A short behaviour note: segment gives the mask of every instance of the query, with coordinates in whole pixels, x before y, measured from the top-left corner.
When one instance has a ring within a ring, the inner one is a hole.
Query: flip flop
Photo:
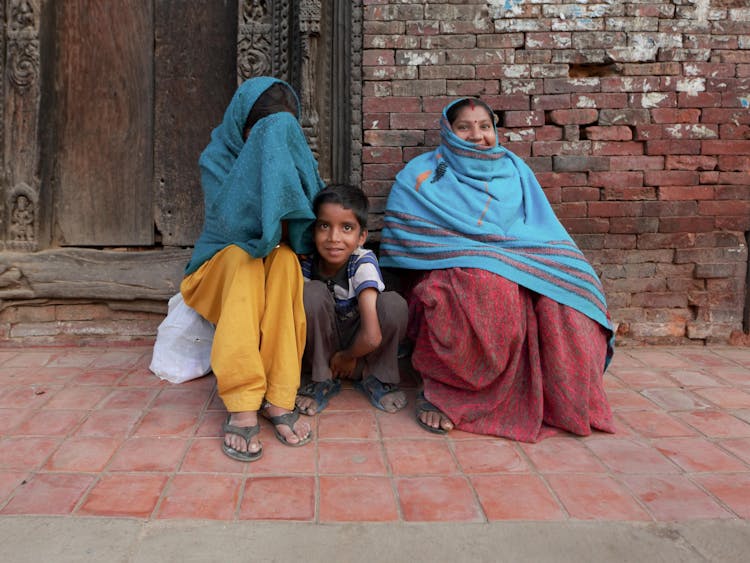
[[[365,395],[373,406],[385,412],[391,412],[386,410],[381,403],[382,398],[386,395],[400,391],[398,385],[380,382],[373,374],[354,383],[353,387]],[[405,404],[404,407],[398,408],[395,412],[406,406]]]
[[[241,427],[230,424],[231,416],[231,412],[222,426],[222,429],[225,434],[233,434],[241,437],[245,440],[247,448],[249,448],[251,438],[260,432],[260,426],[257,424],[253,426]],[[246,462],[250,462],[258,460],[262,455],[262,446],[257,452],[243,451],[237,450],[222,441],[222,451],[229,457],[236,460]]]
[[[298,392],[298,396],[308,397],[313,399],[316,403],[315,414],[318,414],[326,408],[330,399],[338,394],[341,390],[341,381],[337,379],[330,379],[318,382],[311,382],[302,387]],[[304,414],[310,414],[304,411]]]
[[[425,398],[423,391],[420,391],[417,395],[415,400],[416,412],[416,420],[421,427],[430,432],[443,435],[447,434],[450,431],[440,427],[433,427],[423,422],[420,417],[420,414],[424,412],[435,412],[439,413],[445,417],[448,418],[443,412]]]
[[[273,427],[276,438],[283,444],[290,447],[298,447],[307,444],[312,438],[312,430],[307,437],[296,443],[291,443],[287,441],[283,434],[281,434],[277,428],[278,425],[285,425],[294,431],[294,425],[300,417],[300,410],[295,406],[294,410],[277,416],[272,416],[266,413],[266,407],[271,403],[265,403],[260,412],[263,417],[270,421]]]

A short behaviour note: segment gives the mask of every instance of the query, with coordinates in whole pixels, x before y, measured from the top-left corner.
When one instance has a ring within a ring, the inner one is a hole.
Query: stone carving
[[[29,186],[22,182],[10,192],[6,206],[9,215],[7,219],[8,232],[5,246],[9,249],[34,251],[37,245],[36,228],[37,224],[36,215],[37,193]]]
[[[26,92],[38,79],[40,61],[38,29],[39,21],[37,14],[39,10],[37,0],[11,0],[9,12],[7,56],[8,63],[7,72],[10,83],[21,93]]]

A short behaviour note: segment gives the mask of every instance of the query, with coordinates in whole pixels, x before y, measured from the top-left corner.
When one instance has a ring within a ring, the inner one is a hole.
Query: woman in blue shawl
[[[288,83],[269,77],[259,77],[245,81],[234,94],[221,123],[212,131],[211,140],[199,158],[205,206],[204,223],[180,288],[186,303],[216,326],[210,362],[217,381],[218,393],[229,413],[223,427],[223,453],[240,461],[254,461],[263,454],[258,437],[258,413],[272,422],[276,436],[285,445],[300,446],[311,440],[310,424],[300,419],[295,403],[306,336],[306,326],[303,302],[303,280],[297,255],[312,252],[311,224],[315,221],[310,202],[323,185],[317,166],[298,121],[299,101]]]
[[[613,333],[600,280],[555,215],[532,171],[520,158],[498,144],[493,110],[476,98],[460,98],[444,108],[441,121],[441,144],[437,149],[414,158],[398,175],[387,202],[381,242],[381,266],[420,272],[410,294],[410,334],[414,340],[413,365],[423,378],[424,388],[417,398],[417,422],[428,431],[444,434],[452,428],[532,442],[539,440],[551,426],[585,436],[594,428],[613,432],[612,414],[603,388],[603,374],[611,356]]]

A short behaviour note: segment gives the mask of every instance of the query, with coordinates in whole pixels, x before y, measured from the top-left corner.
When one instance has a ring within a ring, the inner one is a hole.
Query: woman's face
[[[493,121],[486,108],[479,104],[467,105],[460,109],[456,117],[451,126],[453,132],[460,138],[466,141],[474,143],[482,148],[490,148],[496,145],[497,138],[493,124]]]

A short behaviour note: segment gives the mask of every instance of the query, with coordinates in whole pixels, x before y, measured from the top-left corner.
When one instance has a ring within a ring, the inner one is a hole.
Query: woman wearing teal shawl
[[[521,159],[498,144],[493,110],[476,98],[462,98],[445,107],[441,121],[441,144],[437,149],[416,157],[398,174],[388,199],[381,241],[381,266],[419,272],[410,294],[410,335],[414,339],[413,364],[425,383],[417,399],[417,422],[431,432],[444,433],[453,428],[531,442],[541,439],[552,426],[587,436],[592,428],[613,432],[612,414],[603,388],[603,374],[612,352],[612,329],[600,280],[555,215],[532,171]]]
[[[317,165],[298,122],[299,101],[288,83],[269,77],[250,78],[239,87],[199,160],[205,207],[204,223],[180,288],[186,303],[216,326],[210,362],[217,381],[217,390],[229,413],[223,427],[223,452],[234,459],[253,462],[263,454],[258,437],[258,413],[272,422],[277,439],[286,445],[299,446],[311,440],[310,424],[300,419],[295,404],[306,335],[306,326],[302,296],[303,280],[297,255],[312,252],[311,226],[314,222],[311,201],[322,185]]]

